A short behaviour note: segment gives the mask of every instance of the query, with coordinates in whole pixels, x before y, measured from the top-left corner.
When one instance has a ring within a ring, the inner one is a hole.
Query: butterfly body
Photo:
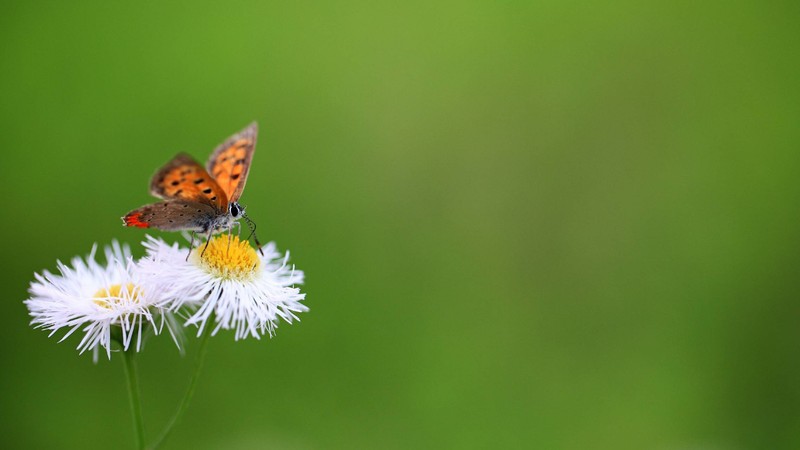
[[[244,209],[238,202],[244,187],[255,147],[258,126],[254,123],[219,145],[209,159],[205,168],[188,155],[181,152],[156,172],[151,180],[149,193],[164,200],[143,206],[130,212],[122,218],[124,225],[129,227],[150,228],[168,231],[188,231],[211,234],[229,230],[245,215]]]

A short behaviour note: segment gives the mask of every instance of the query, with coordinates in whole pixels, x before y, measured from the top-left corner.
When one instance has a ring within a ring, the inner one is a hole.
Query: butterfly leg
[[[229,237],[228,246],[228,250],[230,247],[231,240],[232,234],[232,230],[233,226],[237,226],[237,238],[239,238],[240,240],[241,234],[241,223],[237,221],[233,223],[233,224],[229,230],[228,239]]]
[[[193,249],[193,247],[196,236],[194,231],[192,231],[191,234],[191,239],[189,252],[187,253],[186,260],[187,261]]]
[[[209,245],[213,230],[209,230],[208,233],[206,243],[200,256],[202,258],[208,246]]]

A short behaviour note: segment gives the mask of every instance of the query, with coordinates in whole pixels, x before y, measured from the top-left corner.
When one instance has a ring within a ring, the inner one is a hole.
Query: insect
[[[231,230],[241,217],[245,220],[259,249],[261,245],[255,237],[255,224],[245,215],[245,209],[238,202],[244,188],[255,149],[258,125],[254,122],[243,130],[227,139],[214,150],[204,168],[190,156],[180,152],[153,175],[150,185],[150,194],[164,201],[146,205],[131,211],[122,218],[124,225],[129,227],[150,228],[168,231],[192,231],[192,248],[196,232],[206,234],[206,247],[212,234]]]

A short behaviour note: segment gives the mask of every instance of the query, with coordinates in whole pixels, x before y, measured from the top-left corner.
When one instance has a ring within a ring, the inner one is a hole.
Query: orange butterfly
[[[183,230],[204,233],[210,238],[211,234],[231,229],[243,217],[254,235],[255,225],[246,215],[244,209],[238,202],[244,188],[255,149],[258,125],[254,122],[219,145],[211,155],[205,169],[190,156],[181,152],[154,174],[150,184],[150,193],[164,201],[143,206],[128,213],[122,219],[125,226],[173,231]],[[260,246],[256,237],[256,245]]]

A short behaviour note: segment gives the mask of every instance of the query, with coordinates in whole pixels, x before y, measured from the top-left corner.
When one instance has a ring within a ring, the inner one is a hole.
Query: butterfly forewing
[[[150,188],[151,194],[157,197],[169,200],[181,200],[206,204],[214,208],[218,211],[227,211],[228,197],[226,193],[201,165],[188,155],[182,153],[177,155],[153,176]]]
[[[154,228],[167,231],[185,230],[190,231],[205,231],[218,213],[212,206],[203,203],[181,200],[171,200],[143,206],[128,213],[123,219],[126,226],[144,228]]]
[[[238,201],[244,188],[255,148],[257,133],[257,123],[252,123],[245,129],[229,138],[217,147],[210,157],[206,165],[208,172],[213,176],[217,183],[225,193],[229,202]]]

